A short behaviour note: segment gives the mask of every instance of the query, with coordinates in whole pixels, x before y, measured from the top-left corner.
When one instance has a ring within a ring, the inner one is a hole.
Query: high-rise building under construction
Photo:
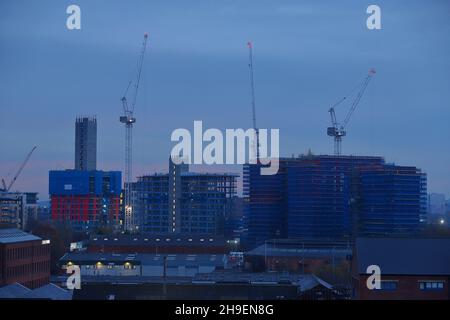
[[[351,156],[306,155],[295,158],[281,158],[279,162],[280,168],[276,175],[266,176],[260,174],[260,165],[244,165],[244,243],[249,247],[257,246],[270,239],[296,239],[320,241],[351,241],[357,235],[374,236],[410,236],[419,233],[426,210],[426,175],[415,167],[409,167],[386,164],[382,157]]]
[[[80,117],[76,119],[75,128],[75,170],[96,170],[97,141],[97,121],[95,117]]]

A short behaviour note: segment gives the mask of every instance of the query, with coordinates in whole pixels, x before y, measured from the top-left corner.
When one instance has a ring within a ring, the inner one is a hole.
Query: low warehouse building
[[[124,254],[102,253],[66,253],[60,260],[60,265],[64,269],[71,265],[78,265],[80,268],[81,276],[130,276],[157,277],[161,277],[165,276],[172,277],[192,277],[199,273],[205,273],[212,272],[218,268],[223,268],[226,264],[226,256],[222,255],[208,254],[169,254],[165,255],[161,254]]]
[[[114,235],[110,236],[98,235],[93,236],[88,242],[87,247],[87,251],[93,253],[139,253],[162,254],[194,254],[198,253],[205,254],[223,254],[228,252],[229,248],[225,239],[219,236],[203,235],[199,234],[195,235],[169,235],[165,234],[157,235],[153,234],[133,235],[124,234],[122,235]]]

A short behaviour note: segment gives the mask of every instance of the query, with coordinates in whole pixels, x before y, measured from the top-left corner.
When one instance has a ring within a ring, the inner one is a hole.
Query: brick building
[[[0,287],[17,282],[31,289],[37,288],[49,283],[50,273],[50,241],[19,230],[19,229],[8,228],[6,229],[0,229]]]
[[[349,268],[352,250],[348,243],[342,242],[340,243],[336,242],[332,243],[328,242],[312,242],[289,239],[276,239],[267,241],[262,245],[244,253],[244,259],[246,268],[256,271],[267,271],[271,272],[276,271],[280,272],[309,273],[313,273],[327,266],[334,267],[344,265]]]
[[[364,300],[389,300],[393,299],[412,300],[448,300],[450,296],[449,282],[450,278],[450,239],[390,238],[357,238],[355,246],[352,267],[352,275],[354,283],[354,298]],[[370,290],[366,283],[370,274],[367,274],[367,266],[376,265],[380,267],[381,275],[381,288]]]

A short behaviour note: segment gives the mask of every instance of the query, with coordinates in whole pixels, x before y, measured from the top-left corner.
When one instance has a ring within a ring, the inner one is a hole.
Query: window
[[[444,286],[444,281],[435,281],[432,280],[428,281],[419,281],[419,286],[420,290],[443,290]]]
[[[381,288],[378,290],[391,291],[396,290],[398,287],[398,281],[392,281],[386,280],[388,281],[381,281]]]

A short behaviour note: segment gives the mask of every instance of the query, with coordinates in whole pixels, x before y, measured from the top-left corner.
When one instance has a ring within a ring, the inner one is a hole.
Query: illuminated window
[[[394,281],[384,280],[386,281],[381,281],[381,288],[378,290],[391,291],[396,290],[398,287],[398,281]]]
[[[435,281],[429,280],[431,281],[419,281],[419,286],[420,290],[443,290],[444,288],[444,281]]]

